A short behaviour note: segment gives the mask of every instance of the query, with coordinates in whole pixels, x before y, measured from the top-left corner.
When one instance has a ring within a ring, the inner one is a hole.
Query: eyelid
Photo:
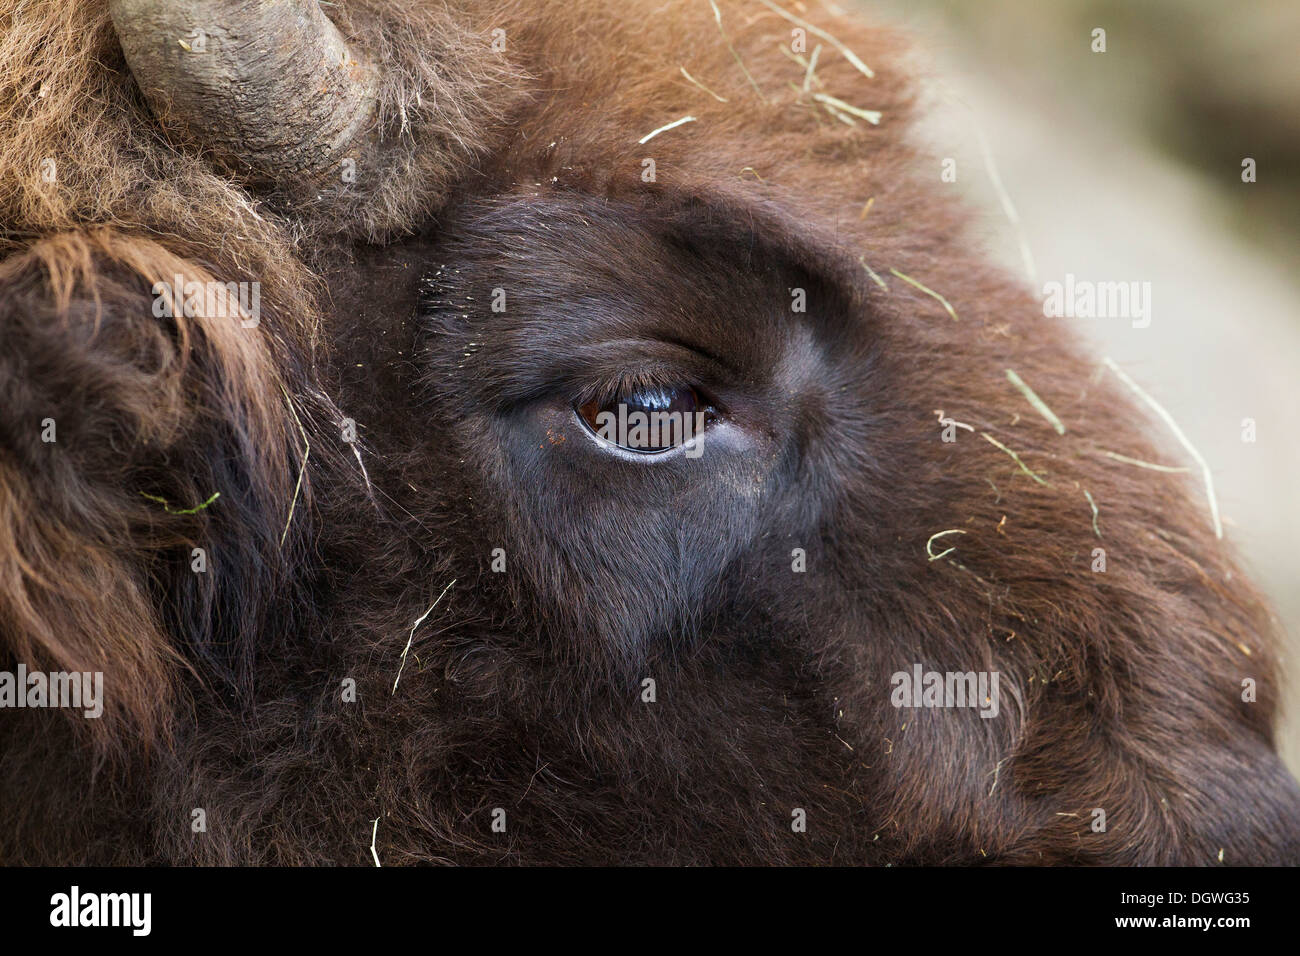
[[[619,395],[645,388],[660,386],[664,384],[652,371],[644,369],[636,370],[621,370],[598,381],[582,386],[575,396],[575,404],[582,405],[592,402],[599,404],[605,404]]]
[[[611,403],[617,398],[655,389],[667,391],[683,388],[687,388],[694,392],[700,404],[700,410],[715,418],[723,414],[724,410],[709,388],[700,385],[693,379],[678,372],[670,372],[662,378],[639,370],[638,372],[625,372],[599,385],[587,387],[579,391],[572,403],[577,410],[591,403],[601,406]]]
[[[618,395],[641,389],[689,386],[715,406],[713,384],[727,384],[735,377],[732,369],[704,350],[680,340],[655,336],[651,338],[624,338],[592,342],[566,357],[561,378],[569,383],[570,397],[579,404],[591,401],[608,402]]]
[[[657,363],[652,365],[622,369],[600,380],[580,386],[573,397],[575,405],[579,406],[592,402],[603,405],[619,397],[655,389],[668,390],[685,387],[693,388],[708,404],[714,404],[710,390],[697,384],[697,376],[686,370]]]

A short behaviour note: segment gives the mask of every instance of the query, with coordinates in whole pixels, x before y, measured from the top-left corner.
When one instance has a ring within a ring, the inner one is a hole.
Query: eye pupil
[[[629,450],[650,453],[663,452],[692,439],[709,419],[712,412],[692,387],[645,386],[622,393],[603,403],[595,400],[582,404],[577,410],[590,429],[600,437]]]

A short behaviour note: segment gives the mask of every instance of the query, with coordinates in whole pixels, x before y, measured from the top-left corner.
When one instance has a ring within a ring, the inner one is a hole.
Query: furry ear
[[[253,640],[302,549],[310,500],[299,422],[311,419],[291,403],[294,370],[273,357],[283,346],[236,285],[219,283],[206,270],[149,241],[104,230],[49,238],[0,264],[0,548],[0,670],[102,672],[104,712],[100,720],[78,720],[100,743],[164,738],[181,668],[240,687],[251,679]]]

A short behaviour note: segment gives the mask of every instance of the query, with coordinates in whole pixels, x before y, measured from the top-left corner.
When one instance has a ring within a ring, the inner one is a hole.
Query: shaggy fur
[[[260,191],[158,127],[124,64],[102,2],[3,2],[0,16],[0,666],[104,671],[108,710],[100,722],[54,710],[0,710],[0,861],[8,863],[369,863],[373,820],[379,859],[392,863],[1214,863],[1295,862],[1300,856],[1300,791],[1272,750],[1278,694],[1273,623],[1210,525],[1201,488],[1108,456],[1170,461],[1145,435],[1130,394],[964,239],[961,218],[906,140],[912,97],[898,39],[810,5],[806,13],[875,70],[871,80],[825,42],[807,95],[804,68],[787,59],[791,24],[758,2],[697,2],[357,2],[325,8],[352,43],[382,68],[381,153],[356,182],[303,203],[291,192]],[[722,409],[700,459],[629,460],[596,448],[571,409],[627,380],[697,385]],[[1002,713],[989,721],[968,710],[895,710],[888,677],[912,667],[1000,672]],[[150,286],[176,276],[262,283],[262,320],[251,330],[228,318],[156,319]],[[811,98],[819,90],[883,115],[879,126],[841,121]],[[1058,436],[1005,378],[1013,367],[1069,427]],[[929,561],[926,540],[946,529],[955,552]],[[972,427],[945,444],[936,410]],[[954,311],[894,275],[892,268],[944,295]],[[641,136],[687,114],[697,119],[638,145]],[[807,291],[807,314],[790,311],[792,288]],[[58,422],[57,443],[40,442],[44,418]],[[210,555],[206,573],[190,570],[194,547]],[[359,442],[342,440],[343,418],[358,422]],[[1241,701],[1242,679],[1257,681],[1258,701]],[[792,549],[807,551],[807,572],[791,571]]]

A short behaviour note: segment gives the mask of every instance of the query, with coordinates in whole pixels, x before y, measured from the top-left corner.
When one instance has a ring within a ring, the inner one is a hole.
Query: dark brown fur
[[[1300,792],[1272,749],[1278,697],[1273,623],[1211,528],[1199,486],[1105,456],[1169,460],[1145,435],[1131,395],[963,237],[962,215],[923,178],[906,134],[912,99],[897,38],[820,12],[808,13],[877,70],[870,81],[827,46],[816,74],[837,97],[884,113],[880,127],[843,124],[789,88],[804,72],[779,53],[791,25],[756,3],[720,3],[724,27],[765,98],[761,101],[728,50],[707,3],[469,3],[452,19],[439,4],[347,1],[327,10],[387,70],[381,115],[390,165],[308,205],[251,189],[159,133],[123,63],[101,3],[0,4],[0,657],[0,666],[104,671],[109,709],[99,723],[55,711],[0,711],[0,862],[369,863],[373,820],[382,862],[882,863],[1214,863],[1295,862],[1300,855]],[[730,411],[699,463],[628,464],[582,447],[571,404],[626,370],[658,364],[710,385]],[[153,318],[151,285],[180,271],[188,278],[262,282],[261,324]],[[892,708],[889,676],[918,662],[933,670],[999,670],[1003,713]],[[1059,437],[1004,378],[1012,366],[1069,426]],[[222,495],[195,515],[172,515],[146,494],[189,505]],[[891,267],[944,294],[957,314],[890,274]],[[936,409],[975,428],[942,443]],[[947,528],[955,553],[930,562],[925,542]],[[359,422],[361,464],[339,432],[344,415]],[[639,137],[689,112],[698,120],[638,145]],[[413,624],[452,580],[451,587],[401,658]],[[792,287],[808,290],[808,316],[790,313]],[[488,52],[488,30],[506,28],[507,53]],[[682,78],[681,66],[729,101],[723,104]],[[190,571],[191,548],[208,550],[210,571]],[[58,443],[40,443],[43,418],[57,419]],[[808,572],[791,573],[791,549],[807,549]],[[56,158],[58,183],[40,180],[42,158]],[[507,574],[488,571],[495,547],[507,552]],[[489,311],[493,288],[507,289],[507,312]],[[192,809],[206,809],[207,833],[191,832]],[[1106,809],[1107,832],[1090,831],[1092,809]],[[1246,677],[1258,681],[1258,702],[1240,701]],[[807,833],[792,832],[792,809],[807,810]],[[657,182],[642,182],[642,158],[656,159]],[[507,832],[492,832],[492,809],[506,809]],[[981,432],[1015,451],[1041,485]],[[645,677],[657,681],[656,703],[640,700]]]

